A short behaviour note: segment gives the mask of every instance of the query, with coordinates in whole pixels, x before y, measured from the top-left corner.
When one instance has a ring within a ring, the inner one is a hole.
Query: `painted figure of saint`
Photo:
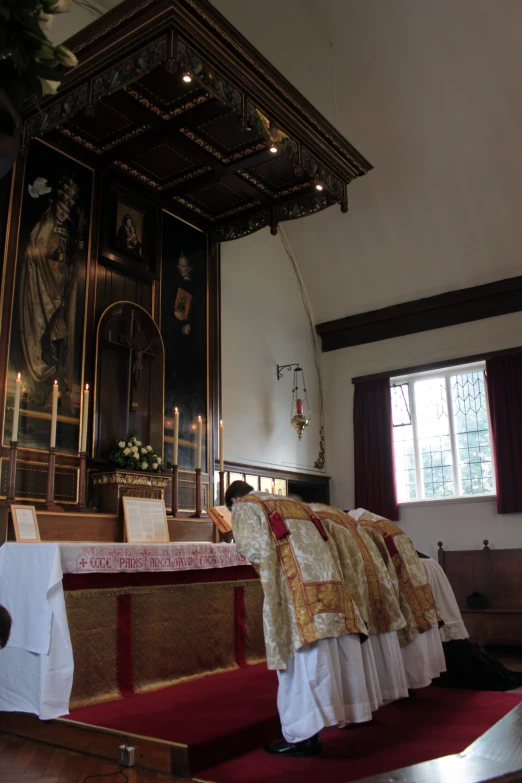
[[[78,209],[78,221],[75,227],[69,216],[78,198],[79,186],[69,177],[64,176],[60,181],[52,201],[32,230],[22,262],[19,301],[21,344],[26,371],[29,379],[28,387],[29,401],[42,406],[47,403],[53,381],[57,378],[62,397],[62,410],[67,411],[71,405],[70,397],[74,375],[73,351],[76,314],[77,284],[79,258],[78,251],[83,249],[82,235],[84,227],[83,213]]]
[[[126,214],[123,218],[121,225],[118,230],[116,240],[116,245],[121,248],[141,256],[142,252],[142,248],[132,216],[130,214]]]
[[[174,317],[170,323],[170,338],[167,345],[166,370],[169,393],[166,398],[171,410],[174,404],[182,409],[185,425],[190,426],[200,412],[202,404],[195,396],[192,390],[195,378],[205,378],[205,351],[203,346],[205,323],[205,306],[204,289],[194,275],[193,263],[190,257],[182,250],[178,257],[175,270],[172,275],[172,297],[171,312]],[[190,437],[190,429],[184,435]]]

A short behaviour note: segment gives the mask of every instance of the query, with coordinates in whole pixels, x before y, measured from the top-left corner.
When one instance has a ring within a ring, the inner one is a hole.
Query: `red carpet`
[[[342,730],[332,729],[322,732],[323,752],[322,757],[310,759],[283,759],[272,757],[259,749],[220,765],[205,769],[200,774],[202,779],[219,783],[316,783],[323,781],[330,783],[345,783],[413,764],[462,751],[513,708],[522,701],[522,694],[512,694],[427,688],[419,691],[416,699],[388,705],[377,712],[372,723]]]
[[[266,665],[262,664],[193,680],[166,688],[76,710],[69,717],[76,721],[189,745],[190,770],[192,774],[211,764],[216,764],[257,747],[263,742],[278,736],[280,725],[276,707],[277,679],[275,672],[267,670]]]
[[[461,751],[522,701],[522,694],[483,692],[429,688],[419,691],[416,699],[392,704],[378,711],[371,724],[342,730],[334,729],[322,732],[324,755],[315,759],[282,759],[271,757],[258,748],[263,742],[278,736],[279,724],[276,708],[277,676],[261,665],[203,678],[168,688],[74,711],[70,717],[81,722],[186,744],[189,748],[191,774],[218,783],[313,783],[319,780],[341,783]]]

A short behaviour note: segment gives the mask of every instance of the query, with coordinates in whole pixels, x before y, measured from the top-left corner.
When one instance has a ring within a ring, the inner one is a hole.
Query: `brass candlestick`
[[[47,496],[45,504],[46,510],[60,512],[64,510],[62,508],[54,503],[55,474],[56,460],[56,451],[55,447],[49,447],[48,475],[47,486]]]
[[[225,501],[225,473],[223,470],[219,470],[219,501],[220,505],[224,505]]]
[[[191,515],[192,518],[201,518],[202,505],[201,504],[201,468],[196,468],[195,472],[196,474],[196,509],[195,514]]]
[[[176,517],[178,513],[178,465],[173,465],[172,468],[172,516]]]
[[[87,513],[89,510],[86,503],[87,493],[87,452],[80,452],[80,461],[79,482],[78,503],[76,509],[79,513]]]

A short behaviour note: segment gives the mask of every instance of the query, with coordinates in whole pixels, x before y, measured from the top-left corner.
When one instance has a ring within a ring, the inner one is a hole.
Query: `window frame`
[[[495,461],[493,449],[491,424],[486,377],[486,361],[482,360],[471,363],[450,365],[440,368],[389,377],[390,389],[395,386],[408,385],[408,391],[413,441],[417,498],[397,501],[399,505],[408,505],[432,503],[446,503],[451,502],[492,500],[496,499]],[[458,471],[458,457],[454,426],[454,406],[450,380],[452,376],[471,373],[481,371],[484,376],[484,390],[486,402],[486,413],[491,444],[491,453],[493,492],[471,495],[460,494],[461,489]],[[432,379],[431,378],[445,379],[450,441],[452,454],[453,484],[458,494],[437,498],[426,498],[422,496],[422,478],[421,471],[415,400],[415,395],[413,387],[415,381]],[[394,468],[394,479],[397,492],[397,475]],[[395,454],[395,443],[393,445]]]

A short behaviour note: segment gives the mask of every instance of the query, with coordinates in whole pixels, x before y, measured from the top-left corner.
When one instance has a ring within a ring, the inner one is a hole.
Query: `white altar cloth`
[[[217,544],[207,543],[131,544],[115,543],[105,544],[68,543],[60,545],[61,560],[63,573],[81,574],[94,573],[143,572],[163,572],[193,570],[228,567],[249,564],[247,560],[237,552],[234,544],[221,543]]]
[[[73,656],[67,620],[62,582],[62,572],[59,545],[54,543],[23,544],[7,543],[0,548],[0,602],[10,611],[13,621],[11,636],[5,649],[0,651],[0,711],[26,712],[36,714],[42,719],[51,719],[68,713],[73,677]]]
[[[11,636],[6,648],[0,651],[0,711],[26,712],[36,714],[42,719],[50,719],[68,714],[74,667],[62,580],[64,573],[78,574],[182,571],[248,565],[248,561],[238,554],[234,544],[187,543],[153,544],[18,543],[10,542],[0,547],[0,601],[11,613],[13,620]]]

